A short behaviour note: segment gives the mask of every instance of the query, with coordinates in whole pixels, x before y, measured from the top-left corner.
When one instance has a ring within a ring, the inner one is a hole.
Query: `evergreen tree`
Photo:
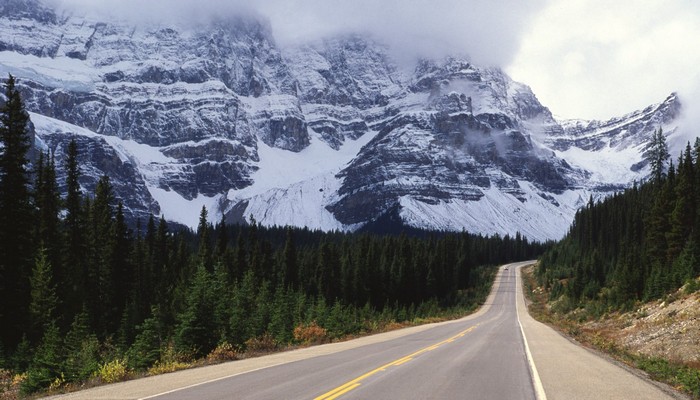
[[[210,239],[210,232],[208,220],[208,213],[206,207],[203,206],[200,213],[198,228],[197,232],[199,239],[199,250],[198,254],[200,262],[209,270],[211,270],[212,264],[211,260],[212,254]]]
[[[100,359],[99,352],[99,343],[97,337],[89,331],[89,319],[86,309],[75,316],[71,324],[70,329],[66,335],[64,343],[65,359],[63,363],[63,370],[65,374],[65,378],[67,382],[79,382],[84,381],[90,377],[98,368]]]
[[[184,312],[179,315],[175,336],[175,345],[179,350],[192,353],[198,357],[204,356],[216,347],[219,337],[217,333],[217,324],[213,317],[215,310],[216,301],[212,287],[212,280],[209,273],[204,266],[200,264],[187,292]]]
[[[35,186],[34,190],[35,204],[37,211],[38,223],[35,243],[41,243],[46,250],[48,260],[56,273],[57,282],[63,282],[63,276],[61,267],[60,252],[59,226],[60,198],[56,180],[55,163],[53,155],[45,154],[41,153],[37,165]]]
[[[37,256],[30,280],[31,285],[29,310],[32,323],[33,332],[38,334],[34,336],[38,339],[47,327],[51,324],[55,323],[56,319],[55,311],[58,304],[58,300],[53,279],[52,268],[50,262],[48,261],[45,248],[41,248]]]
[[[665,136],[661,128],[660,128],[654,132],[650,145],[645,156],[650,165],[653,182],[660,183],[665,174],[666,163],[670,156],[667,145]]]
[[[113,234],[114,214],[112,206],[114,199],[111,183],[108,176],[102,176],[98,182],[95,191],[95,197],[91,207],[90,218],[91,239],[90,248],[91,248],[88,275],[89,282],[87,286],[91,319],[99,335],[107,335],[113,326],[117,325],[120,317],[115,306],[115,292],[113,270]]]
[[[65,167],[66,173],[66,191],[65,206],[66,214],[64,220],[65,234],[64,267],[63,279],[60,283],[61,295],[68,315],[75,315],[80,311],[83,305],[83,294],[85,290],[87,270],[85,259],[86,247],[84,233],[85,226],[81,201],[82,195],[79,181],[80,173],[78,161],[78,151],[76,142],[73,138],[67,148]]]
[[[27,307],[29,302],[29,278],[34,253],[32,240],[33,212],[30,196],[28,162],[28,154],[31,144],[28,127],[29,117],[25,110],[13,76],[10,74],[5,86],[6,101],[0,109],[0,302],[3,306],[0,312],[1,340],[9,347],[14,347],[19,341],[26,324]]]
[[[144,370],[150,367],[160,359],[162,343],[161,330],[157,317],[151,316],[145,320],[137,328],[138,333],[134,342],[128,352],[129,365],[136,370]],[[158,314],[157,310],[154,310],[153,315]]]
[[[33,393],[41,389],[48,388],[55,380],[61,376],[61,369],[63,360],[62,343],[60,332],[56,324],[53,323],[48,326],[39,346],[36,351],[28,371],[27,378],[22,382],[21,391],[26,394]]]

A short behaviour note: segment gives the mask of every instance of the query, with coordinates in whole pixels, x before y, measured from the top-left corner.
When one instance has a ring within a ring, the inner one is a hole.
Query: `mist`
[[[477,65],[502,67],[515,79],[529,85],[541,102],[560,118],[606,119],[622,115],[662,101],[672,92],[679,92],[684,105],[684,114],[689,124],[700,127],[700,97],[700,78],[697,67],[700,63],[696,40],[700,35],[700,2],[693,0],[649,0],[642,2],[623,0],[612,3],[606,0],[569,0],[565,2],[550,0],[519,1],[515,0],[180,0],[43,0],[80,13],[95,13],[141,23],[171,22],[196,24],[232,16],[251,15],[268,20],[277,45],[284,47],[349,33],[367,34],[388,47],[401,67],[412,68],[418,57],[440,58],[449,55],[465,57]]]
[[[339,34],[358,33],[371,35],[374,39],[388,46],[398,60],[414,61],[418,56],[438,58],[449,55],[465,56],[478,65],[505,66],[511,62],[520,45],[520,39],[529,22],[545,4],[545,0],[523,2],[515,0],[279,0],[148,0],[121,0],[117,2],[102,0],[48,0],[66,9],[99,14],[139,22],[159,21],[198,22],[214,17],[220,18],[232,15],[249,14],[261,16],[269,20],[276,42],[281,46],[295,45]]]

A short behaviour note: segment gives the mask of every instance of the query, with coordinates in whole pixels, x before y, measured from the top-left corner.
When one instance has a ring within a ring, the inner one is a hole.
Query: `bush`
[[[251,352],[269,352],[273,351],[277,349],[277,343],[273,337],[268,333],[263,334],[263,335],[249,339],[245,343],[246,349]]]
[[[293,337],[295,342],[307,345],[310,344],[319,344],[328,341],[327,330],[321,327],[314,321],[309,324],[301,324],[295,327],[293,331]]]
[[[95,377],[105,383],[113,383],[125,380],[129,377],[130,373],[127,367],[126,361],[120,358],[118,358],[108,362],[100,365],[98,369],[95,373]]]
[[[211,363],[216,363],[237,360],[238,358],[238,353],[234,346],[227,342],[223,342],[217,346],[214,350],[207,355],[206,360]]]
[[[176,371],[189,368],[192,366],[193,354],[175,350],[175,345],[171,342],[163,349],[159,353],[160,355],[160,359],[155,361],[147,370],[148,375],[157,375]]]

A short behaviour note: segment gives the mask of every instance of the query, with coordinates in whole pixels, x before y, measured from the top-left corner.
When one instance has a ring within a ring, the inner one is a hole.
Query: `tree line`
[[[11,75],[5,85],[5,102],[0,111],[0,309],[0,369],[26,373],[22,388],[29,393],[55,384],[86,381],[108,362],[116,360],[137,371],[146,370],[172,351],[192,359],[205,356],[224,343],[239,352],[264,340],[281,347],[303,340],[294,333],[300,328],[319,329],[326,340],[369,331],[379,322],[404,321],[471,309],[485,298],[495,270],[488,265],[537,257],[545,247],[521,236],[487,237],[465,233],[423,232],[419,235],[385,236],[316,231],[289,227],[262,227],[254,221],[245,225],[210,224],[206,208],[201,209],[198,230],[173,229],[162,215],[130,225],[106,175],[99,180],[93,193],[81,192],[79,154],[74,140],[66,149],[64,196],[60,194],[53,154],[41,153],[30,163],[29,119]]]
[[[543,256],[536,272],[541,284],[551,289],[551,299],[563,299],[564,308],[569,309],[585,304],[600,312],[610,309],[631,308],[636,301],[657,299],[687,283],[693,287],[700,270],[700,137],[692,146],[689,142],[675,164],[671,161],[663,131],[657,129],[645,157],[651,168],[649,180],[599,202],[589,201],[588,205],[578,212],[567,236]]]

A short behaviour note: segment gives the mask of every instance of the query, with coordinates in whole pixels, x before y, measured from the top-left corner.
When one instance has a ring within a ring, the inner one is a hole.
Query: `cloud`
[[[276,41],[283,47],[343,33],[366,33],[387,44],[397,58],[409,65],[419,56],[439,58],[448,55],[467,55],[475,64],[502,66],[513,78],[531,86],[541,102],[560,117],[605,119],[627,113],[661,101],[674,90],[679,92],[690,120],[700,125],[700,111],[697,118],[692,110],[700,110],[700,81],[697,71],[700,59],[696,41],[700,36],[700,3],[696,0],[620,0],[613,2],[605,0],[535,0],[531,1],[509,0],[148,0],[47,0],[69,7],[145,22],[156,20],[200,23],[213,17],[222,18],[237,14],[261,15],[268,19]]]
[[[451,54],[468,55],[474,62],[483,65],[508,65],[519,46],[519,40],[527,24],[545,3],[541,0],[524,2],[513,0],[364,0],[271,1],[263,1],[260,11],[271,18],[274,33],[284,42],[296,42],[346,32],[367,32],[378,38],[404,57],[415,57],[420,56],[439,57]]]
[[[398,56],[409,59],[420,56],[439,57],[456,54],[467,55],[477,64],[502,66],[510,63],[519,46],[519,39],[528,22],[545,5],[545,0],[522,1],[516,0],[253,0],[118,0],[49,0],[62,6],[146,22],[153,20],[200,21],[213,16],[220,17],[232,14],[258,14],[269,18],[275,39],[282,45],[294,44],[343,33],[368,33],[393,49]]]
[[[648,0],[643,2],[624,0],[613,2],[602,0],[569,0],[565,2],[552,1],[535,19],[521,41],[522,47],[507,70],[515,78],[529,84],[540,100],[556,114],[568,118],[588,118],[603,119],[624,114],[661,101],[673,91],[678,91],[686,106],[700,105],[695,92],[700,78],[696,72],[700,63],[700,53],[697,49],[697,39],[700,35],[700,3],[690,0]]]

